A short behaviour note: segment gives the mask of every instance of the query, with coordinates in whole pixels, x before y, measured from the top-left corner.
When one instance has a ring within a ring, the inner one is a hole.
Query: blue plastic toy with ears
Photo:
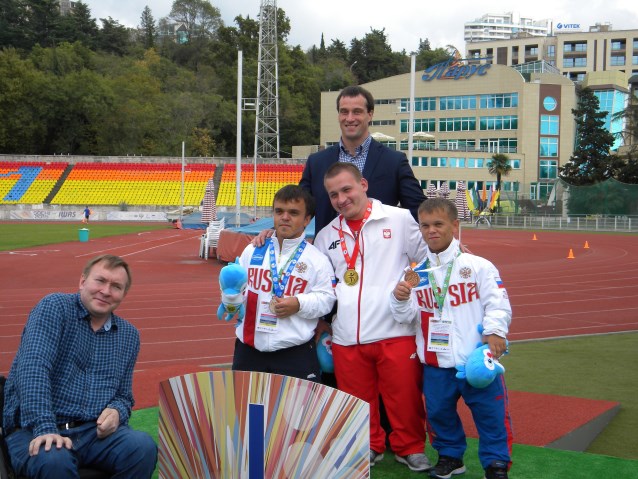
[[[490,385],[498,375],[504,373],[505,369],[502,365],[492,354],[487,344],[479,343],[476,348],[470,355],[465,365],[460,365],[456,366],[457,371],[456,377],[460,379],[466,379],[469,384],[477,388],[484,388]],[[478,326],[479,333],[483,333],[483,325]]]
[[[218,318],[226,321],[230,321],[235,317],[240,323],[243,319],[245,314],[244,297],[244,293],[247,287],[247,273],[246,269],[239,265],[239,258],[236,258],[235,262],[228,264],[221,269],[219,276],[219,282],[221,294],[221,303],[218,309],[217,314]]]

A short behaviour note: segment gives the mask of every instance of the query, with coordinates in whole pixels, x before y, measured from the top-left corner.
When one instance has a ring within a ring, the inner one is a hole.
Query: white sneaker
[[[376,463],[381,461],[384,458],[383,453],[378,453],[370,448],[370,467],[373,467]]]
[[[424,453],[415,453],[404,456],[396,455],[395,453],[395,458],[397,462],[407,465],[410,470],[417,472],[426,471],[432,468],[432,467],[427,457]]]

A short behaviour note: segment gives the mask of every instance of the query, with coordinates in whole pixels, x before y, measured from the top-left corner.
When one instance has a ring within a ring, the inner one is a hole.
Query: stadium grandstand
[[[257,187],[257,207],[268,207],[272,206],[274,194],[282,187],[288,184],[296,184],[300,181],[303,170],[303,165],[283,164],[267,164],[257,165],[257,176],[255,182],[255,169],[254,165],[241,164],[241,206],[245,207],[254,205],[254,188]],[[236,206],[236,165],[225,165],[222,174],[217,197],[217,206]]]
[[[0,209],[8,219],[11,206],[23,209],[31,207],[61,209],[84,208],[85,204],[98,211],[130,210],[169,212],[181,206],[189,210],[198,210],[203,203],[208,182],[213,178],[216,204],[222,211],[234,212],[236,203],[237,173],[234,159],[216,159],[209,161],[197,158],[185,165],[182,186],[182,165],[180,159],[167,159],[160,163],[149,162],[146,157],[138,162],[116,157],[97,161],[81,161],[77,158],[71,158],[67,161],[0,160]],[[275,192],[284,185],[299,182],[303,169],[303,163],[273,163],[271,159],[268,163],[246,163],[241,165],[241,209],[252,214],[248,218],[269,214]]]
[[[115,205],[123,203],[130,205],[143,205],[172,206],[181,204],[181,164],[109,164],[83,163],[74,166],[50,202],[56,204],[70,204]],[[184,205],[197,205],[201,202],[207,181],[214,175],[215,165],[198,165],[188,164],[184,171]]]

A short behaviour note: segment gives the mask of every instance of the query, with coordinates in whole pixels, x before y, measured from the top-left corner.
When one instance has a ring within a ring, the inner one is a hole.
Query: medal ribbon
[[[340,214],[339,219],[340,223],[339,232],[340,243],[343,254],[347,265],[347,269],[355,269],[356,261],[357,255],[358,257],[360,247],[359,238],[361,235],[355,236],[355,245],[353,251],[352,257],[349,255],[346,244],[345,237],[343,230],[342,224],[343,220],[343,216]],[[372,209],[372,202],[369,201],[362,222],[361,229],[368,219],[371,213]]]
[[[437,282],[432,271],[437,268],[428,269],[429,263],[430,263],[429,258],[426,262],[426,270],[424,270],[428,272],[428,277],[431,287],[434,296],[439,310],[440,315],[442,315],[443,306],[447,293],[449,287],[449,283],[454,263],[456,258],[460,255],[460,250],[448,265],[447,268],[442,288],[439,289]]]
[[[273,286],[274,295],[281,298],[284,295],[285,287],[290,277],[290,275],[307,244],[307,242],[304,238],[297,247],[295,252],[291,253],[288,259],[282,268],[280,272],[277,272],[277,263],[275,257],[274,246],[272,241],[269,248],[270,264]],[[286,270],[284,274],[284,269]]]

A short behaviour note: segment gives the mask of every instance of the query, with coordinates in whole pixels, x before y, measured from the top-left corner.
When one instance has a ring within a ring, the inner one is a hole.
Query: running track
[[[206,261],[198,257],[200,231],[167,229],[159,231],[91,240],[86,243],[74,242],[0,253],[0,374],[7,374],[19,343],[20,335],[30,310],[44,294],[57,291],[72,292],[77,290],[80,273],[87,260],[96,255],[107,252],[123,256],[132,267],[133,287],[117,312],[136,325],[141,332],[142,344],[136,372],[137,407],[153,405],[158,382],[179,374],[222,366],[231,363],[234,339],[234,325],[218,321],[216,312],[220,297],[217,276],[222,265],[213,259]],[[472,252],[490,258],[499,268],[512,303],[514,314],[509,337],[511,341],[638,330],[638,236],[588,233],[570,233],[464,229],[461,240]],[[571,248],[576,258],[566,259]]]

